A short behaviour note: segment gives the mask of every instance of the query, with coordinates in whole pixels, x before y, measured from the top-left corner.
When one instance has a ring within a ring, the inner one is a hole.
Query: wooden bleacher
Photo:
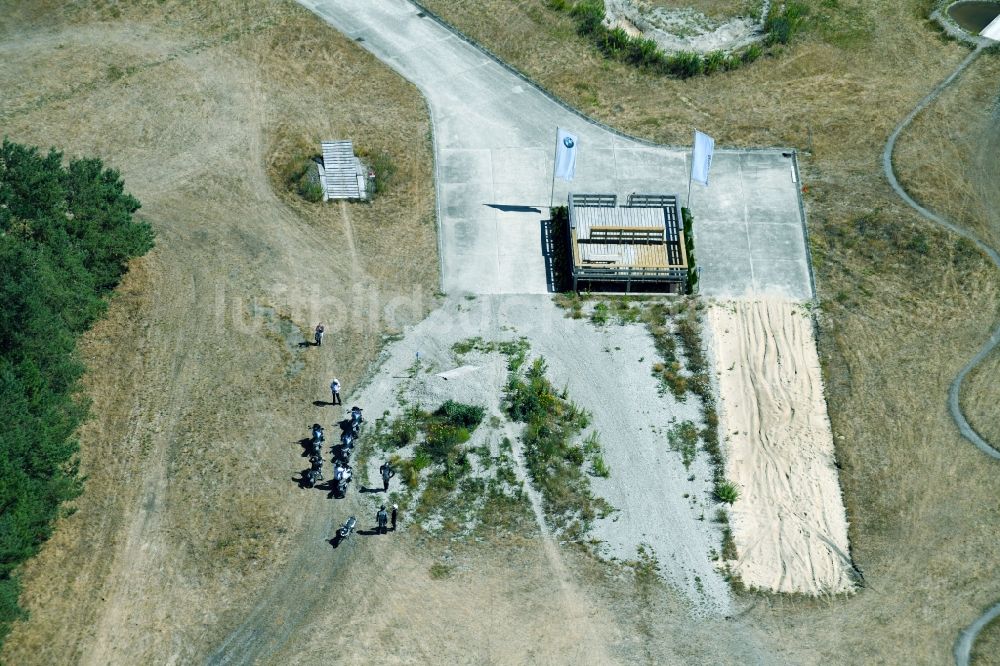
[[[617,244],[651,244],[664,242],[665,228],[657,226],[630,226],[608,225],[592,225],[589,231],[589,241],[596,243]]]

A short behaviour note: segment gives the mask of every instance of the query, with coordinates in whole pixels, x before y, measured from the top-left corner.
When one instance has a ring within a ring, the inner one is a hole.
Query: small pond
[[[973,35],[977,35],[1000,14],[1000,3],[986,0],[970,0],[953,4],[947,9],[948,14],[959,26]]]

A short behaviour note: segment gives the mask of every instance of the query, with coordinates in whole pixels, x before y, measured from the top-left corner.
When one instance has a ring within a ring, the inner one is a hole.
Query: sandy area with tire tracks
[[[726,476],[739,487],[740,497],[732,507],[731,522],[739,558],[730,565],[747,586],[766,590],[811,594],[847,592],[853,589],[845,512],[835,463],[832,433],[823,392],[821,373],[810,316],[800,304],[776,300],[724,302],[710,307],[707,318],[712,335],[720,395],[720,430],[726,438]]]

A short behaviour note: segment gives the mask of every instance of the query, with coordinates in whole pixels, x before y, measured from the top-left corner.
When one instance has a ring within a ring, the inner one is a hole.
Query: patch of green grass
[[[738,486],[733,482],[726,480],[716,482],[714,490],[714,495],[719,501],[727,503],[731,505],[739,498],[740,494]]]
[[[596,304],[591,312],[590,319],[591,323],[597,326],[603,326],[608,322],[609,316],[609,309],[608,305],[604,300]]]
[[[429,574],[432,579],[437,580],[442,580],[450,577],[454,571],[454,566],[439,562],[435,562],[429,569]]]
[[[582,468],[587,456],[583,447],[572,442],[589,422],[589,416],[566,398],[565,393],[558,393],[546,376],[546,365],[542,358],[534,360],[526,372],[512,372],[504,394],[504,408],[512,419],[526,424],[522,436],[527,467],[533,483],[542,493],[547,511],[557,526],[571,538],[582,537],[596,517],[605,516],[610,509],[606,502],[592,495],[588,478]]]
[[[356,152],[358,156],[367,164],[374,173],[374,178],[368,178],[369,196],[369,201],[387,191],[396,171],[395,163],[389,152],[383,150],[375,152],[361,146]]]
[[[689,420],[685,420],[671,427],[667,434],[669,445],[672,450],[680,453],[685,468],[689,468],[697,453],[697,445],[699,437],[699,431],[695,424]]]

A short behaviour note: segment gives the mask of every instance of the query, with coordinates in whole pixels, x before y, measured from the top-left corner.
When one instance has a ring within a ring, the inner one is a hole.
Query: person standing
[[[392,531],[396,531],[397,525],[398,505],[393,503],[391,514],[391,527]]]
[[[332,395],[332,405],[341,405],[342,403],[340,395],[341,386],[339,380],[335,377],[330,384],[330,388]]]
[[[323,324],[319,323],[316,327],[314,333],[315,346],[321,346],[322,342],[325,332],[325,328]]]
[[[388,518],[385,505],[382,505],[377,513],[376,519],[377,521],[377,529],[378,533],[382,534],[386,533],[387,518]]]
[[[390,479],[396,474],[391,465],[387,460],[379,469],[383,482],[383,491],[387,493]]]

